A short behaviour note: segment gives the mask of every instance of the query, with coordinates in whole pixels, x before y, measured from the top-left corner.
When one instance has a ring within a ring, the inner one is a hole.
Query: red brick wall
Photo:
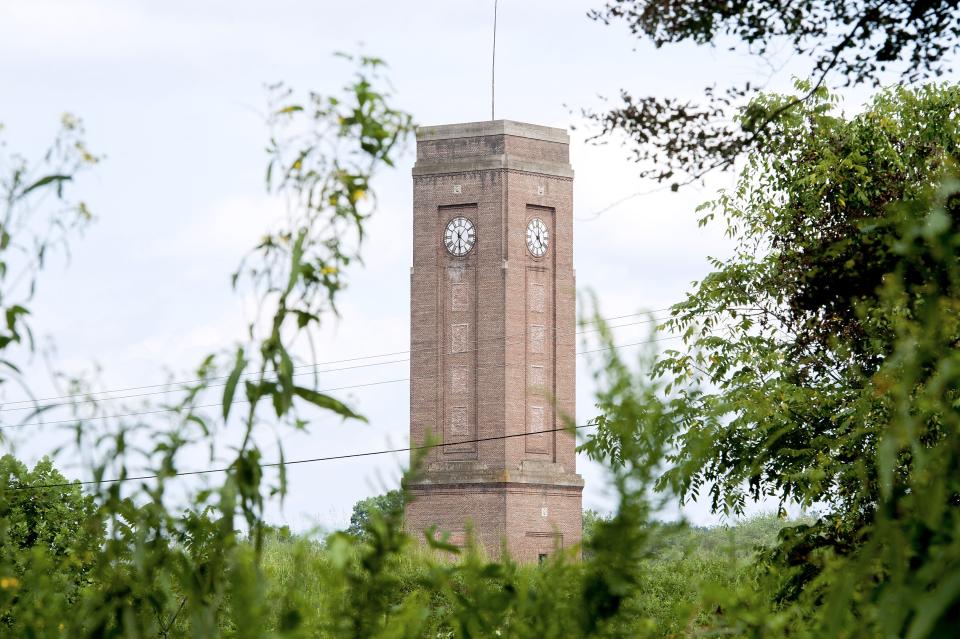
[[[506,498],[505,491],[491,483],[466,486],[451,485],[427,490],[413,490],[413,502],[406,506],[406,526],[423,544],[424,538],[422,533],[435,525],[438,532],[450,532],[449,542],[462,547],[469,531],[474,535],[474,539],[483,547],[491,558],[500,558],[500,550],[505,538]]]
[[[558,546],[566,548],[579,544],[582,536],[582,511],[580,490],[553,486],[515,484],[509,488],[506,495],[506,519],[511,523],[507,528],[507,540],[512,556],[522,562],[537,562],[540,554],[552,554]]]

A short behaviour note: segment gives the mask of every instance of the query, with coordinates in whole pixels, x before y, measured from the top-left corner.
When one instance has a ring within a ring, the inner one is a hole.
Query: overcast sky
[[[488,119],[492,0],[254,2],[246,0],[183,2],[4,0],[0,5],[0,119],[9,148],[34,155],[50,140],[62,112],[69,111],[85,119],[90,147],[107,157],[78,187],[98,219],[73,245],[71,261],[53,260],[33,304],[35,331],[54,340],[56,368],[73,373],[98,369],[101,388],[124,388],[186,377],[204,355],[240,340],[245,322],[241,300],[230,291],[229,276],[246,250],[253,246],[283,207],[264,193],[265,83],[281,80],[298,89],[332,93],[345,83],[351,68],[331,53],[361,51],[388,61],[396,102],[424,125]],[[604,26],[585,17],[597,0],[501,0],[497,49],[497,117],[562,127],[580,124],[579,108],[602,106],[599,96],[615,97],[622,86],[643,94],[694,96],[707,84],[764,78],[770,71],[761,61],[704,48],[676,47],[658,51],[632,37],[623,25]],[[640,180],[626,150],[616,145],[590,146],[579,128],[573,132],[575,262],[579,289],[595,291],[607,317],[665,307],[682,298],[690,283],[707,273],[707,255],[723,256],[728,249],[719,226],[698,229],[694,208],[733,178],[717,175],[707,186],[626,198],[657,186]],[[409,268],[411,264],[411,146],[395,170],[381,175],[375,185],[380,204],[363,250],[365,265],[351,269],[348,289],[340,298],[341,315],[319,338],[321,361],[407,349],[409,342]],[[291,467],[291,496],[270,517],[297,527],[344,525],[355,500],[395,486],[405,455]],[[369,425],[343,424],[323,415],[306,434],[283,436],[287,458],[304,458],[406,445],[409,387],[400,382],[337,391],[371,420]],[[407,377],[408,365],[403,363],[325,374],[321,386],[336,387]],[[47,427],[19,430],[6,445],[30,460],[62,441],[62,433]],[[578,468],[587,480],[584,507],[611,507],[603,470],[580,459]],[[578,357],[578,422],[594,416],[589,362]],[[29,378],[36,395],[56,393],[49,377],[35,364]],[[617,342],[637,342],[648,335],[648,326],[635,324],[617,330]],[[696,504],[684,511],[696,524],[718,521]],[[769,80],[772,88],[789,87],[789,66]],[[69,456],[60,463],[75,476],[83,472]]]

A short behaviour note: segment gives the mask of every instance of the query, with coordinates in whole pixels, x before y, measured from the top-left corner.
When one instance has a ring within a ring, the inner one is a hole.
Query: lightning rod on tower
[[[495,72],[496,50],[496,37],[497,15],[497,6],[498,0],[494,0],[494,11],[493,34],[492,59],[491,70],[491,120],[495,120]]]

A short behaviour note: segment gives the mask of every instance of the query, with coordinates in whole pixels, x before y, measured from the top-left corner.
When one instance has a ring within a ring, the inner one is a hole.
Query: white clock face
[[[451,255],[459,257],[468,254],[475,244],[476,240],[476,231],[473,222],[467,218],[463,217],[457,217],[450,220],[446,226],[444,233],[444,244],[447,250]]]
[[[539,218],[532,218],[528,224],[526,234],[526,242],[528,249],[533,256],[537,257],[541,257],[546,254],[549,241],[549,232],[545,223]]]

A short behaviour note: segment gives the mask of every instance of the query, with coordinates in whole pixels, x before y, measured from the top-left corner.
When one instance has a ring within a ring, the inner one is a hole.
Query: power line
[[[163,386],[163,390],[111,397],[103,397],[91,398],[99,401],[110,401],[162,394],[172,390],[171,386],[177,385],[184,386],[188,384],[201,382],[202,380],[175,382],[145,386],[99,391],[93,394],[115,393],[148,388],[155,388]],[[411,361],[408,358],[318,370],[305,371],[294,375],[336,372],[361,368],[380,366]],[[7,408],[0,408],[0,413],[27,410],[41,411],[51,408],[57,408],[59,404],[38,407],[30,406]],[[87,397],[83,394],[70,394],[61,396],[39,400],[20,400],[8,403],[15,404]],[[614,329],[636,325],[653,323],[662,320],[660,317],[607,327]],[[314,368],[322,364],[305,364],[296,366],[293,369]],[[572,334],[581,334],[600,330],[596,328],[576,331]],[[215,384],[208,384],[205,388],[213,388],[225,386],[225,382]],[[524,333],[519,333],[503,340],[507,343],[511,340],[524,335]],[[225,375],[208,378],[212,380],[225,380],[229,377]],[[620,316],[612,318],[604,318],[604,321],[611,321],[631,316]],[[241,374],[241,380],[255,375],[256,373]],[[483,349],[468,349],[465,353],[478,352]],[[557,336],[567,335],[571,333],[561,333]],[[495,338],[489,338],[483,341],[491,341]],[[421,349],[413,352],[420,352],[427,349]]]
[[[36,403],[88,397],[98,401],[111,401],[162,394],[172,390],[172,386],[185,386],[205,381],[197,379],[169,383],[127,387],[93,392],[88,394],[69,394],[33,400],[18,400],[6,403],[0,409],[0,413],[27,410],[34,410],[38,412],[52,408],[56,408],[58,404],[37,407]],[[326,364],[354,361],[404,354],[409,354],[436,350],[435,347],[375,355],[295,366],[294,370],[309,368],[313,369]],[[409,358],[377,362],[319,370],[313,370],[298,374],[326,373],[406,362]],[[162,390],[138,393],[114,397],[92,397],[90,396],[143,390],[162,387]],[[615,329],[634,325],[654,323],[661,321],[665,318],[652,318],[610,327]],[[508,337],[500,338],[486,338],[478,341],[491,341],[503,339],[505,343],[525,335],[526,331]],[[229,375],[211,377],[207,380],[225,380],[221,383],[208,384],[207,388],[221,387],[226,385],[225,381]],[[613,321],[637,316],[641,313],[630,314],[601,319],[596,321]],[[599,330],[598,328],[578,330],[574,334],[579,334]],[[256,373],[245,373],[240,379],[246,379]],[[478,352],[483,349],[478,347],[465,352]],[[9,406],[18,404],[33,404],[26,406]],[[566,335],[571,333],[558,333],[557,336]],[[651,312],[658,312],[667,309],[659,309]]]
[[[574,216],[577,221],[591,222],[596,220],[605,213],[617,207],[621,204],[635,198],[654,194],[668,189],[673,190],[673,184],[666,184],[649,189],[638,191],[620,198],[586,217]]]
[[[197,383],[203,380],[196,380],[192,382],[172,382],[168,385],[154,385],[99,391],[93,394],[113,393],[165,386],[162,390],[108,397],[93,397],[89,398],[98,401],[112,401],[163,394],[175,389],[168,387],[172,385],[185,385],[191,383]],[[411,358],[403,358],[393,360],[320,370],[313,370],[297,373],[293,376],[299,376],[311,374],[335,372],[354,369],[408,362]],[[28,410],[33,410],[38,413],[50,409],[61,407],[61,404],[52,404],[44,406],[38,406],[34,405],[9,408],[0,408],[0,413]],[[36,402],[89,397],[89,394],[73,394],[39,400],[21,400],[14,403]],[[614,329],[663,321],[663,317],[647,319],[608,327]],[[294,370],[306,368],[315,368],[320,364],[306,364],[293,367]],[[599,328],[579,330],[573,333],[577,335],[600,330]],[[225,386],[225,383],[208,384],[205,389]],[[505,344],[517,337],[521,337],[525,333],[519,333],[514,336],[504,339]],[[241,374],[241,380],[248,379],[256,373]],[[208,378],[214,380],[226,380],[228,376],[219,376]],[[631,316],[620,316],[612,318],[604,318],[604,322]],[[484,349],[469,349],[464,353],[478,352]],[[556,336],[565,336],[571,333],[560,333]]]
[[[173,407],[109,415],[99,415],[83,418],[77,418],[48,421],[24,422],[17,424],[0,425],[0,429],[57,425],[66,424],[75,424],[87,421],[115,419],[144,416],[176,412],[181,409]],[[407,377],[356,384],[317,390],[323,393],[409,381],[425,379],[435,379],[441,375],[429,375],[412,378]],[[666,337],[625,344],[613,345],[606,347],[577,352],[577,356],[614,349],[624,348],[657,342],[678,339],[682,336],[668,336]],[[189,407],[192,410],[218,407],[222,406],[222,401]],[[240,398],[232,401],[230,406],[250,403],[247,399]],[[501,368],[508,366],[508,364],[498,364],[476,368],[478,369]],[[300,373],[294,375],[302,375],[308,373]]]
[[[528,433],[527,432],[434,444],[428,444],[390,449],[386,449],[287,461],[262,463],[258,465],[259,469],[265,468],[331,461],[416,451],[449,446],[457,446],[469,443],[480,443],[508,439],[518,437],[534,436],[563,431],[576,430],[598,426],[594,424],[583,424],[569,427],[564,427],[549,429]],[[23,490],[55,488],[135,481],[160,478],[160,474],[149,474],[130,477],[123,477],[95,480],[65,482],[53,484],[44,484],[25,486],[11,486],[9,490]],[[189,471],[185,471],[163,475],[165,477],[194,476],[228,471],[231,467],[221,467]]]

